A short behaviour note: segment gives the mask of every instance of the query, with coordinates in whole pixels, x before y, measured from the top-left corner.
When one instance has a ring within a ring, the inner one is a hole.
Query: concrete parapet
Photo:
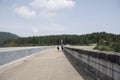
[[[101,52],[97,52],[93,51],[83,50],[72,48],[65,47],[64,50],[66,52],[70,55],[71,55],[73,59],[77,59],[76,60],[75,62],[82,64],[86,69],[88,71],[92,73],[92,75],[98,79],[103,80],[120,80],[120,55],[114,54],[110,54],[103,52],[105,53]]]

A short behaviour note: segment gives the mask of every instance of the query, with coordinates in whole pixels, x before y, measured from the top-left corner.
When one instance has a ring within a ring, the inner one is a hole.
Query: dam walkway
[[[33,55],[33,56],[26,59],[21,63],[4,71],[5,72],[0,73],[0,80],[94,80],[94,78],[83,70],[81,66],[81,70],[80,68],[79,72],[73,67],[70,61],[69,61],[64,53],[65,52],[59,51],[58,52],[56,48],[51,48],[53,49],[50,49],[46,51],[41,54],[42,53],[38,54],[40,53]]]

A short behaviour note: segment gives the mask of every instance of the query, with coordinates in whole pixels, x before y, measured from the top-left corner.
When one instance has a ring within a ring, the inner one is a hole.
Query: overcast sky
[[[77,35],[95,32],[99,32],[104,31],[106,32],[120,34],[120,0],[0,0],[0,31],[11,32],[23,37],[28,36],[35,36],[46,35],[65,34],[79,34]]]

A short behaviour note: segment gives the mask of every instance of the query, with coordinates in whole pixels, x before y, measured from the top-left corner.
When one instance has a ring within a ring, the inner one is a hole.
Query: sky
[[[79,35],[84,34],[96,32],[102,32],[104,31],[110,33],[120,34],[120,0],[0,0],[0,31],[9,32],[11,32],[16,34],[22,37],[34,36],[49,35],[69,34],[75,34]]]

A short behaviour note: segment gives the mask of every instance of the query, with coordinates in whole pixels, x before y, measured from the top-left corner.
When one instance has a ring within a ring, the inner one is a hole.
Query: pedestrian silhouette
[[[57,50],[59,51],[59,46],[57,46]]]
[[[63,46],[61,46],[61,50],[63,50]]]

